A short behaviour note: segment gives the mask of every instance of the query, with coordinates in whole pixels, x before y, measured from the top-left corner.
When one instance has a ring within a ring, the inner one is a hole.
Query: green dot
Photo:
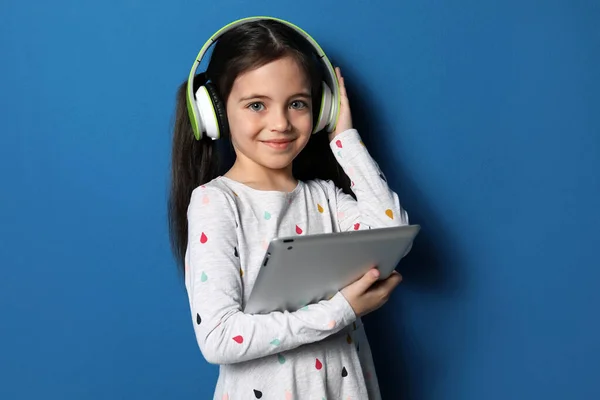
[[[280,354],[278,354],[278,360],[280,364],[284,364],[286,360],[284,356]]]
[[[201,279],[202,282],[206,282],[208,278],[206,274],[204,273],[206,272],[202,272]]]

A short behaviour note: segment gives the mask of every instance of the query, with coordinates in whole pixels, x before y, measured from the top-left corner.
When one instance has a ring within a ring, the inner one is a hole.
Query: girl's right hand
[[[402,276],[397,271],[393,271],[389,277],[382,281],[378,281],[380,273],[375,267],[358,280],[342,289],[341,292],[350,304],[358,318],[378,309],[388,301],[392,292],[402,280]]]

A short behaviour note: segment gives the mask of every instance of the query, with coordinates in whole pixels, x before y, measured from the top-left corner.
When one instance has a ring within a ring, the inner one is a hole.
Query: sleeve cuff
[[[357,130],[355,129],[349,129],[342,132],[335,136],[329,143],[330,148],[339,164],[343,166],[347,164],[356,157],[366,152],[366,148]]]
[[[339,290],[330,301],[336,310],[340,310],[340,320],[341,326],[345,326],[349,325],[357,319],[357,317],[348,301],[342,293]]]
[[[341,149],[340,144],[347,143],[351,145],[359,144],[364,146],[361,139],[360,135],[356,129],[352,128],[344,131],[335,136],[329,143],[331,149],[334,151]]]

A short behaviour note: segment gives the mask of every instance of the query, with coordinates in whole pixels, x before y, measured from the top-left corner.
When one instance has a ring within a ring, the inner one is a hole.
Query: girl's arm
[[[249,315],[242,312],[243,288],[241,274],[246,268],[240,264],[233,200],[221,190],[206,187],[196,189],[192,195],[188,213],[189,234],[186,261],[186,285],[197,342],[205,358],[209,363],[220,364],[236,363],[278,354],[302,345],[319,341],[339,331],[356,319],[353,309],[340,291],[331,299],[314,304],[295,312],[274,312],[264,315]]]
[[[331,149],[340,165],[352,181],[352,190],[356,196],[356,200],[329,182],[329,190],[336,202],[337,219],[340,231],[387,227],[405,225],[409,223],[407,214],[400,204],[397,194],[389,188],[386,180],[377,163],[373,159],[364,145],[356,129],[348,129],[334,137],[330,144]]]

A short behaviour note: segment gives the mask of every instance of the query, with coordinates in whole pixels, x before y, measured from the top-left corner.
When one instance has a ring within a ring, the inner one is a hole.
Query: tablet
[[[380,271],[380,280],[387,278],[410,249],[414,239],[420,230],[420,225],[404,225],[404,226],[312,235],[276,238],[270,242],[263,260],[252,291],[243,311],[248,314],[263,314],[275,311],[295,311],[305,306],[331,297],[344,287],[360,278],[375,265]]]

